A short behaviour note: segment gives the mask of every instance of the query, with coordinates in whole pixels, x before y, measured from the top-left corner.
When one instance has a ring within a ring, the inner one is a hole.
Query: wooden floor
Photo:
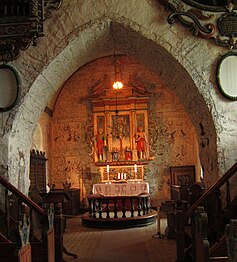
[[[176,259],[176,249],[175,240],[169,240],[165,238],[161,239],[157,238],[157,224],[155,223],[149,226],[127,229],[114,230],[89,228],[82,226],[80,216],[68,219],[67,222],[66,230],[64,234],[64,245],[68,251],[78,254],[78,258],[75,259],[69,256],[65,255],[64,256],[65,261],[79,262],[129,262],[133,261],[140,262],[174,262]],[[166,226],[166,219],[161,219],[161,233],[163,233]]]

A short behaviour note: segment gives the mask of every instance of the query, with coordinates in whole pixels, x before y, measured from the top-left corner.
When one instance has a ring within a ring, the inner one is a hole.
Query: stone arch
[[[200,149],[201,161],[205,170],[210,175],[217,172],[215,171],[217,158],[216,145],[216,133],[212,117],[205,102],[191,76],[181,64],[175,58],[180,56],[179,49],[166,50],[166,47],[169,45],[165,39],[159,39],[155,42],[147,38],[136,27],[125,20],[124,21],[114,22],[107,18],[103,18],[90,24],[90,26],[84,28],[80,28],[80,34],[75,33],[74,39],[54,57],[51,61],[47,61],[46,66],[42,62],[41,69],[36,75],[34,80],[28,92],[25,96],[14,118],[11,130],[9,134],[8,149],[8,160],[10,180],[13,184],[17,185],[17,179],[19,171],[18,165],[19,161],[19,151],[24,155],[25,163],[25,181],[28,179],[29,154],[31,146],[33,132],[36,127],[38,120],[50,98],[71,75],[81,66],[93,60],[102,56],[111,55],[114,50],[114,39],[111,34],[111,24],[115,33],[116,47],[117,52],[129,55],[135,58],[160,76],[163,81],[167,84],[180,100],[189,114],[191,120],[196,128],[197,135],[200,142]],[[196,73],[191,61],[184,61],[190,65],[192,71]],[[87,40],[87,47],[81,44],[85,36]],[[195,75],[201,83],[203,81],[201,75]],[[29,181],[24,184],[26,193]],[[95,32],[95,27],[98,22],[99,26]],[[200,107],[203,111],[200,115]]]

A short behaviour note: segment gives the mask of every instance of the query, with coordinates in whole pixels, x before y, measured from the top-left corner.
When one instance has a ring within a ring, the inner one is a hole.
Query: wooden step
[[[123,218],[120,212],[120,211],[117,213],[121,215],[121,216],[117,218],[92,218],[87,211],[83,216],[82,214],[82,225],[84,226],[96,228],[108,228],[112,229],[117,228],[126,228],[139,227],[146,226],[152,224],[156,222],[157,213],[155,210],[151,210],[148,214],[144,215],[131,217],[127,217]],[[111,211],[111,217],[113,213]]]

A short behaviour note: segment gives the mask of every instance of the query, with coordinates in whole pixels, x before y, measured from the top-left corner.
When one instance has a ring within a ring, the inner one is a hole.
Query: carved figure
[[[125,160],[132,160],[132,153],[130,148],[126,146],[125,151]]]
[[[105,160],[103,161],[107,160],[104,158],[106,158],[104,153],[105,153],[107,147],[106,138],[106,137],[102,128],[100,128],[99,127],[98,132],[96,135],[96,145],[97,149],[98,161],[102,161]]]
[[[144,159],[146,154],[147,142],[146,135],[144,131],[143,132],[143,128],[144,127],[140,126],[139,125],[137,133],[135,135],[135,140],[137,144],[137,150],[138,158],[140,159]]]

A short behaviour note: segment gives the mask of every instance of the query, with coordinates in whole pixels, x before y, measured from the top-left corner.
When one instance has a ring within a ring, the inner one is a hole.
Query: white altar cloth
[[[94,184],[93,187],[93,191],[92,189],[93,194],[101,194],[105,196],[133,196],[138,195],[142,193],[149,193],[149,186],[148,182],[141,181],[143,182],[122,183],[102,183]]]

